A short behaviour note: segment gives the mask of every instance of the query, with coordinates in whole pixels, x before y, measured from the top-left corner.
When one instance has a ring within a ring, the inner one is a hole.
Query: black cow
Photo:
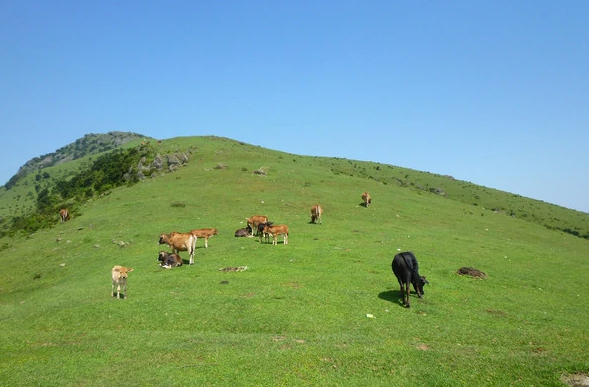
[[[160,266],[164,268],[169,269],[173,267],[181,266],[183,265],[183,261],[179,255],[175,253],[169,253],[164,251],[160,251],[158,255],[158,262],[160,262]]]
[[[258,229],[259,241],[261,244],[264,236],[265,238],[267,243],[269,243],[269,235],[268,233],[264,233],[264,230],[266,226],[270,227],[271,226],[275,223],[273,222],[266,222],[264,223],[259,223],[258,225]]]
[[[392,264],[392,269],[400,285],[400,289],[403,299],[403,303],[408,309],[410,306],[410,302],[409,298],[410,292],[410,284],[412,284],[415,291],[420,299],[424,295],[423,286],[429,283],[424,276],[419,275],[417,259],[412,252],[403,252],[395,255]]]
[[[249,225],[245,228],[242,228],[235,231],[235,237],[252,237],[252,230],[250,226]]]

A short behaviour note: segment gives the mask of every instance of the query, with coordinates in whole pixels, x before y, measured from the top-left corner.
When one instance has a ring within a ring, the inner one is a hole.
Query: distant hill
[[[213,136],[194,137],[178,139],[171,138],[159,143],[137,133],[111,132],[102,135],[89,134],[51,154],[37,157],[26,163],[4,188],[0,188],[0,225],[11,224],[10,219],[27,216],[37,211],[39,206],[38,199],[41,193],[51,198],[57,191],[56,186],[59,182],[79,179],[99,158],[108,157],[108,152],[119,148],[148,147],[153,156],[132,161],[133,168],[145,169],[147,164],[162,164],[168,156],[184,152],[191,153],[195,146],[211,148],[214,154],[223,155],[230,146],[234,156],[240,158],[244,164],[262,165],[258,153],[267,152],[279,155],[278,160],[296,159],[309,165],[302,173],[310,175],[328,173],[335,176],[359,178],[385,185],[405,188],[421,195],[433,195],[468,205],[465,215],[489,211],[541,225],[549,229],[562,231],[589,240],[589,214],[537,200],[455,179],[449,175],[440,175],[379,163],[338,158],[300,156],[262,148],[225,138]],[[186,161],[173,161],[169,167],[155,174],[139,170],[140,180],[157,176],[174,170],[174,165],[200,163],[199,156],[186,156]],[[168,163],[178,157],[172,156]]]
[[[114,149],[124,144],[139,138],[145,138],[145,136],[138,133],[113,131],[105,134],[88,134],[72,143],[61,148],[54,152],[33,158],[23,165],[15,175],[5,184],[5,188],[9,190],[17,184],[22,179],[30,173],[34,172],[70,161],[97,154]]]

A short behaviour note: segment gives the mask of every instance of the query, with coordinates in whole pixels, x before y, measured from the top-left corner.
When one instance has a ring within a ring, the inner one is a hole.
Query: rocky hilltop
[[[87,156],[97,154],[114,149],[128,142],[141,138],[147,137],[138,133],[113,131],[105,134],[87,134],[83,137],[51,153],[33,158],[23,165],[19,170],[5,185],[6,189],[10,189],[21,179],[30,173],[45,168]]]

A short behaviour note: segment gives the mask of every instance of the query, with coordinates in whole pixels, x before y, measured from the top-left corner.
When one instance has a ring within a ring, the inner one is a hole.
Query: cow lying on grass
[[[253,237],[251,227],[247,226],[246,228],[242,228],[235,231],[235,237]]]
[[[130,273],[134,269],[124,267],[119,265],[115,265],[111,270],[112,284],[112,297],[115,297],[115,286],[116,288],[116,298],[120,299],[121,288],[123,291],[123,298],[127,298],[127,279],[129,271]]]
[[[169,269],[173,267],[183,266],[183,261],[179,255],[175,253],[169,253],[164,251],[160,251],[158,255],[158,262],[160,262],[160,266],[163,268]]]
[[[428,283],[425,276],[420,276],[418,269],[418,263],[416,258],[412,252],[403,252],[395,255],[392,264],[392,269],[399,283],[404,305],[408,308],[410,307],[410,302],[409,298],[410,292],[410,284],[412,284],[414,289],[420,299],[424,295],[423,286]]]

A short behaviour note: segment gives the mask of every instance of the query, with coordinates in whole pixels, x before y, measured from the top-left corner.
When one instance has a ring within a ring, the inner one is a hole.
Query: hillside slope
[[[25,264],[0,272],[0,318],[3,328],[0,338],[0,379],[7,385],[105,385],[119,382],[122,365],[129,385],[371,385],[380,386],[420,384],[461,386],[482,385],[558,385],[561,374],[588,371],[589,358],[586,354],[589,305],[580,297],[589,289],[583,277],[589,268],[588,241],[479,206],[464,203],[412,186],[385,181],[377,173],[398,168],[348,160],[297,156],[216,137],[173,138],[156,145],[161,154],[192,148],[190,161],[176,172],[155,175],[132,186],[122,186],[80,205],[79,215],[66,223],[25,236],[2,240],[6,247],[0,254],[0,266],[13,267],[16,258]],[[157,244],[159,233],[215,226],[219,231],[206,248],[199,239],[194,264],[166,271],[157,266],[157,252],[169,248]],[[398,250],[412,250],[419,259],[421,273],[430,279],[423,300],[412,294],[411,309],[400,307],[398,287],[389,264]],[[287,224],[291,231],[288,245],[259,243],[256,238],[235,238],[232,233],[252,214],[265,214],[278,224]],[[132,267],[127,300],[112,299],[109,269],[116,264]],[[456,275],[458,267],[475,267],[487,273],[487,280],[474,280]],[[309,224],[311,205],[321,203],[325,210],[322,225]],[[370,208],[360,205],[362,191],[368,190],[374,199]],[[226,272],[218,269],[248,267],[244,272]]]
[[[336,175],[352,176],[372,180],[387,185],[393,185],[432,194],[471,205],[473,211],[477,211],[477,207],[532,222],[554,230],[563,231],[589,240],[589,214],[569,209],[548,203],[454,179],[448,175],[439,175],[391,165],[338,158],[304,157],[278,152],[284,157],[295,157],[301,160],[312,160],[312,168],[324,168]],[[93,157],[97,157],[115,148],[137,146],[141,141],[148,140],[145,136],[133,133],[112,132],[105,135],[88,135],[72,144],[65,146],[56,153],[36,158],[26,164],[12,180],[11,189],[0,187],[0,223],[5,222],[14,216],[22,216],[34,210],[34,203],[39,192],[45,188],[50,189],[57,180],[71,177],[82,168],[86,168]],[[257,148],[250,145],[227,139],[210,136],[184,139],[170,139],[160,143],[153,142],[157,151],[163,154],[189,150],[189,142],[204,140],[217,144],[222,143],[245,148]],[[47,160],[51,160],[50,167]]]

